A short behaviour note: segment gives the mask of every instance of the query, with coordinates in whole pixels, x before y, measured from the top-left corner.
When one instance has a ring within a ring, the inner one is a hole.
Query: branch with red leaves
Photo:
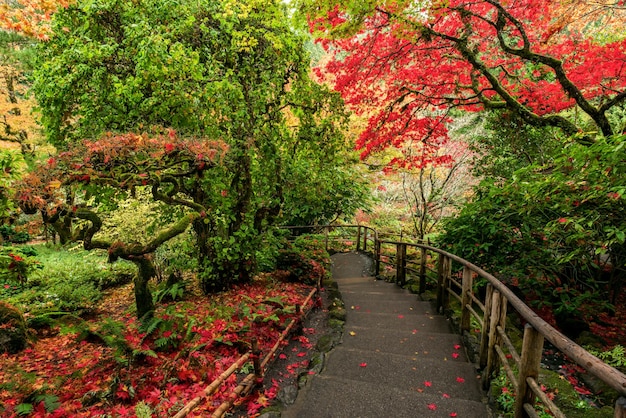
[[[37,167],[17,185],[16,192],[19,206],[27,213],[41,211],[44,221],[52,223],[61,218],[68,220],[62,225],[70,225],[73,219],[88,220],[88,226],[82,229],[80,234],[85,249],[107,249],[111,263],[120,258],[132,261],[139,267],[139,273],[135,283],[135,290],[138,318],[142,317],[154,310],[147,283],[156,273],[149,255],[167,241],[185,232],[193,222],[206,215],[207,209],[191,200],[178,197],[184,182],[195,177],[201,178],[206,171],[216,166],[226,153],[227,147],[221,142],[198,139],[180,138],[173,130],[154,136],[133,134],[106,135],[99,140],[74,144],[70,148]],[[84,202],[92,195],[102,199],[122,199],[127,195],[123,192],[142,186],[151,186],[153,198],[172,206],[181,206],[191,209],[191,213],[185,213],[174,223],[162,229],[145,243],[125,243],[94,239],[102,226],[100,214],[85,204],[79,206],[73,203],[75,195],[80,191],[84,191]],[[114,193],[101,194],[112,189]]]
[[[586,142],[592,141],[594,132],[586,132],[580,118],[569,117],[568,110],[586,114],[601,134],[611,136],[615,129],[606,115],[611,109],[624,103],[626,97],[626,39],[619,37],[610,42],[598,41],[584,31],[566,27],[560,17],[563,5],[543,0],[504,2],[493,0],[471,1],[464,0],[436,1],[417,5],[411,2],[341,3],[331,0],[302,0],[301,7],[309,20],[311,30],[331,57],[316,72],[321,79],[330,82],[355,112],[369,118],[369,123],[356,142],[363,159],[384,149],[409,147],[421,150],[422,160],[398,159],[392,162],[395,167],[421,166],[443,163],[434,159],[437,150],[448,141],[446,123],[450,108],[471,111],[498,108],[517,114],[529,125],[556,128],[568,136],[576,136]],[[587,15],[590,23],[603,20],[605,13],[621,13],[622,21],[626,20],[623,11],[616,6],[594,11]]]

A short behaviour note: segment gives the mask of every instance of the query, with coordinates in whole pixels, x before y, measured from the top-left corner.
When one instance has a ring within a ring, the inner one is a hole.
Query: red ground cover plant
[[[311,288],[303,284],[278,282],[269,275],[257,277],[251,284],[237,286],[228,292],[209,298],[199,295],[158,307],[153,324],[142,327],[133,313],[125,311],[128,303],[119,303],[120,299],[133,299],[130,287],[114,290],[104,302],[95,318],[76,327],[74,331],[41,338],[17,355],[0,355],[0,415],[8,417],[18,416],[19,411],[32,411],[32,417],[89,417],[107,414],[117,417],[136,417],[136,405],[141,401],[157,416],[172,416],[233,363],[246,351],[252,338],[257,338],[263,357],[275,343],[285,326],[298,315],[295,307],[304,301]],[[189,416],[206,416],[222,403],[237,384],[238,376],[233,375]],[[276,395],[277,387],[268,384],[268,388],[242,400],[252,416]]]

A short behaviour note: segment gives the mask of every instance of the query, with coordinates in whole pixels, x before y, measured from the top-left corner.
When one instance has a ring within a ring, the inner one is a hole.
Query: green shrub
[[[24,243],[28,242],[31,238],[29,233],[24,231],[16,231],[14,227],[5,223],[4,225],[0,225],[0,235],[5,242],[14,243]]]
[[[130,282],[136,273],[136,268],[131,262],[119,261],[112,264],[107,262],[107,256],[106,252],[93,251],[89,252],[79,249],[66,250],[47,247],[42,245],[36,247],[38,254],[37,258],[41,261],[42,268],[30,274],[27,282],[22,284],[13,284],[3,283],[0,278],[0,297],[6,297],[9,301],[27,312],[74,311],[93,308],[102,296],[102,290]]]
[[[301,235],[294,240],[293,244],[287,245],[284,249],[280,250],[277,259],[276,266],[277,270],[288,272],[285,278],[290,281],[301,281],[307,284],[315,284],[318,279],[322,279],[328,274],[330,263],[330,257],[328,253],[325,249],[324,237],[319,235]]]
[[[30,275],[37,269],[42,267],[39,261],[35,258],[36,252],[32,247],[4,247],[0,249],[0,279],[4,282],[10,282],[23,284],[28,280]]]

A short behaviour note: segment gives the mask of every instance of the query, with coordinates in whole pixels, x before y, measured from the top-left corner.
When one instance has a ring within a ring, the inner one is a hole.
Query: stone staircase
[[[459,335],[454,334],[448,321],[442,316],[436,314],[431,303],[420,301],[418,297],[390,283],[374,279],[370,274],[371,261],[365,256],[357,253],[344,253],[333,256],[333,278],[337,283],[347,312],[342,342],[329,353],[323,371],[309,378],[294,404],[282,411],[283,418],[308,418],[449,417],[490,417],[475,366],[468,361]]]

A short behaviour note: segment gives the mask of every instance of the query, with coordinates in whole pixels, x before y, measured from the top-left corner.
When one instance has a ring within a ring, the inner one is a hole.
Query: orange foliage
[[[26,36],[33,37],[42,40],[48,40],[49,24],[52,14],[61,7],[68,7],[71,2],[70,0],[17,0],[0,4],[0,29],[17,32]]]
[[[555,12],[553,15],[558,17],[552,25],[554,34],[565,29],[568,32],[576,32],[585,33],[590,36],[606,34],[616,34],[622,32],[622,28],[626,25],[626,7],[615,0],[597,0],[593,1],[585,0],[560,0],[551,4]]]

